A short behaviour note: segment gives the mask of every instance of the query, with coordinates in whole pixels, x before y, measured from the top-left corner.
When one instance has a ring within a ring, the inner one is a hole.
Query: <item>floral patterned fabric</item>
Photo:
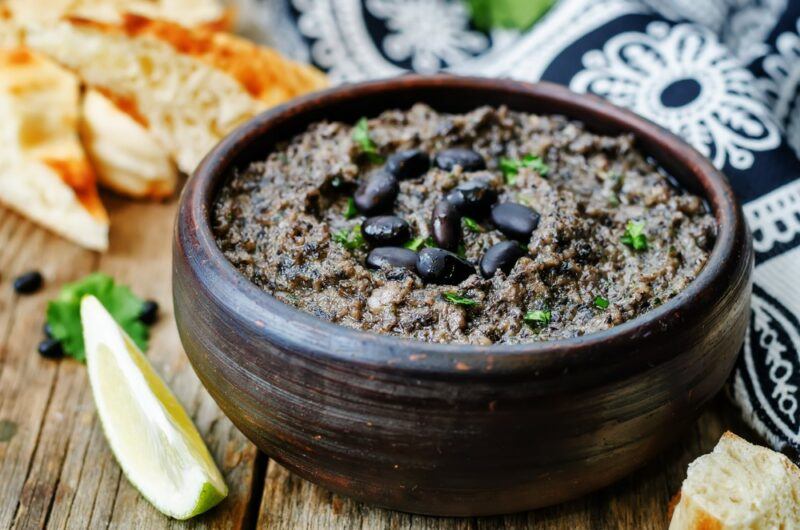
[[[678,134],[727,174],[741,199],[754,236],[756,263],[751,323],[731,385],[732,394],[746,418],[775,448],[800,451],[800,178],[800,0],[562,0],[528,32],[497,30],[484,34],[470,25],[468,12],[460,0],[238,0],[247,28],[294,57],[309,60],[326,70],[336,83],[399,75],[409,70],[425,73],[444,71],[461,74],[510,77],[527,81],[543,79],[561,83],[578,92],[591,92],[628,108]]]

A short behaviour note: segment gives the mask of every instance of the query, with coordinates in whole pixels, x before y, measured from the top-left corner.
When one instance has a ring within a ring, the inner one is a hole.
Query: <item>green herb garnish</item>
[[[542,177],[546,177],[549,173],[550,168],[541,157],[528,154],[521,159],[505,158],[500,158],[499,166],[507,184],[512,185],[516,183],[516,177],[520,168],[525,167],[530,168],[538,172]]]
[[[355,217],[358,213],[355,203],[354,199],[350,196],[347,201],[347,205],[344,211],[343,215],[345,219],[351,219]]]
[[[76,282],[64,285],[56,299],[49,302],[47,310],[47,320],[54,338],[60,342],[66,355],[70,356],[81,362],[85,361],[85,353],[80,313],[81,298],[86,295],[94,295],[142,351],[146,351],[148,346],[149,332],[148,326],[139,320],[144,301],[133,294],[129,288],[123,285],[117,285],[112,277],[101,273],[93,273]]]
[[[594,303],[595,307],[599,308],[604,310],[608,308],[610,304],[608,299],[607,299],[599,295],[594,298]]]
[[[477,222],[473,219],[469,217],[462,217],[462,221],[465,227],[470,231],[474,233],[479,233],[483,231]]]
[[[493,28],[508,28],[522,30],[527,29],[543,16],[554,4],[556,0],[467,0],[467,4],[470,11],[473,23],[479,29],[487,31]]]
[[[457,248],[456,253],[460,258],[466,259],[466,249],[465,245],[463,243],[459,244]]]
[[[470,307],[478,304],[478,302],[468,297],[462,295],[456,292],[443,292],[443,298],[448,302],[452,304]]]
[[[408,249],[416,252],[423,248],[427,248],[436,247],[435,241],[430,237],[425,238],[420,236],[411,240],[404,244],[404,247]]]
[[[638,251],[646,250],[648,246],[647,238],[644,232],[645,223],[629,220],[626,226],[626,230],[621,238],[622,243]]]
[[[333,235],[333,240],[350,250],[355,250],[366,247],[366,242],[361,231],[361,225],[357,225],[349,230],[345,229],[340,230]]]
[[[370,137],[369,130],[368,121],[366,117],[362,117],[354,127],[352,135],[353,140],[360,146],[361,152],[365,154],[371,163],[379,164],[384,162],[384,157],[380,155],[376,145]]]
[[[549,309],[545,309],[543,310],[535,310],[529,311],[523,316],[524,321],[532,325],[541,326],[545,326],[549,324],[553,315]]]

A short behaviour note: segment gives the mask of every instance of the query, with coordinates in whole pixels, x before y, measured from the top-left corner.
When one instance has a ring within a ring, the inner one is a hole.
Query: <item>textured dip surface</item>
[[[320,122],[230,178],[218,194],[212,214],[213,231],[220,249],[241,272],[269,294],[308,313],[348,327],[425,341],[485,344],[526,342],[578,336],[616,326],[663,303],[683,290],[703,269],[715,241],[716,223],[701,199],[681,189],[656,165],[635,148],[631,136],[599,136],[588,131],[581,123],[558,116],[542,116],[486,107],[461,115],[442,114],[420,104],[406,111],[388,111],[368,122],[368,140],[381,157],[416,147],[433,157],[445,148],[466,147],[482,155],[487,168],[468,172],[459,165],[445,171],[434,164],[419,177],[399,181],[399,193],[388,213],[407,220],[417,251],[431,234],[431,211],[451,189],[466,182],[481,181],[498,192],[497,203],[515,202],[538,212],[539,223],[529,238],[519,241],[525,252],[507,273],[499,270],[489,279],[479,273],[478,263],[490,247],[508,239],[486,216],[466,214],[458,252],[475,266],[475,273],[456,285],[426,284],[414,270],[389,266],[371,270],[364,265],[370,247],[362,243],[357,231],[367,217],[354,211],[352,198],[360,182],[381,169],[383,162],[375,153],[367,153],[352,124]],[[536,156],[540,164],[521,164],[513,175],[503,171],[502,159],[521,160]]]

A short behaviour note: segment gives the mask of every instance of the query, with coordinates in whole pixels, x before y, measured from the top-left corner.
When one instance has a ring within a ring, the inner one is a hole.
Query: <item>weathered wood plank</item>
[[[42,425],[42,429],[30,469],[20,497],[19,506],[14,526],[18,528],[40,528],[44,526],[55,495],[57,486],[61,484],[65,459],[74,436],[82,428],[79,407],[85,400],[89,391],[83,373],[83,367],[71,362],[60,364],[50,400]]]
[[[237,528],[242,527],[253,490],[257,450],[230,423],[220,412],[195,375],[181,346],[175,325],[172,307],[171,284],[171,238],[176,201],[166,204],[138,203],[125,200],[112,200],[107,202],[112,213],[111,251],[101,257],[99,269],[127,284],[140,296],[156,300],[161,308],[159,323],[154,327],[148,357],[193,418],[225,476],[230,489],[229,497],[218,507],[210,513],[186,523],[168,520],[143,499],[127,480],[121,480],[110,521],[112,527],[159,528],[164,527]]]
[[[48,521],[47,527],[56,529],[69,528],[101,528],[106,526],[110,518],[121,476],[121,471],[107,446],[101,426],[97,420],[90,392],[88,388],[78,409],[74,428],[70,436],[70,442]]]
[[[257,523],[258,528],[285,529],[417,528],[435,530],[468,529],[485,530],[528,528],[576,530],[606,528],[646,530],[665,528],[668,502],[684,478],[687,462],[711,449],[721,433],[728,427],[757,441],[742,425],[737,414],[721,396],[676,446],[636,474],[610,488],[587,497],[552,508],[501,517],[452,519],[417,516],[369,507],[328,492],[294,476],[272,461],[263,477],[264,459],[221,413],[197,380],[179,343],[172,313],[170,281],[170,238],[175,204],[142,204],[115,199],[109,202],[113,220],[112,249],[101,258],[51,235],[10,212],[0,209],[0,528],[185,528],[242,528]],[[70,360],[58,362],[41,359],[34,351],[40,338],[45,305],[63,283],[80,277],[98,267],[131,286],[139,295],[157,300],[162,308],[160,322],[154,327],[149,357],[191,414],[225,474],[232,493],[217,509],[188,523],[173,521],[156,512],[126,481],[109,450],[96,416],[84,367]],[[32,267],[42,270],[47,280],[45,289],[32,297],[16,297],[10,287],[14,276]]]
[[[143,204],[112,198],[107,201],[112,218],[111,250],[100,258],[50,234],[6,210],[0,209],[0,370],[0,453],[0,528],[104,528],[166,528],[171,527],[240,528],[249,517],[254,486],[259,499],[263,476],[256,465],[264,465],[253,446],[232,426],[198,382],[179,343],[171,306],[171,234],[176,201],[166,204]],[[108,448],[96,416],[84,366],[69,359],[60,362],[44,360],[34,352],[40,337],[46,301],[54,296],[64,282],[74,280],[99,267],[144,297],[156,299],[162,308],[160,322],[154,327],[149,355],[159,373],[165,378],[193,417],[226,476],[232,494],[213,512],[187,523],[173,521],[154,510],[125,479]],[[9,284],[18,273],[31,268],[42,270],[47,280],[46,289],[32,297],[14,297]]]
[[[73,399],[69,394],[70,383],[57,387],[55,383],[60,363],[41,358],[36,352],[36,346],[42,338],[42,324],[47,300],[54,296],[62,282],[72,280],[90,271],[94,262],[93,254],[78,248],[17,217],[12,229],[0,232],[0,248],[3,264],[2,298],[13,296],[10,284],[15,276],[29,269],[39,269],[45,277],[45,288],[34,295],[14,298],[12,315],[2,317],[10,321],[0,377],[0,420],[16,427],[16,433],[9,439],[0,443],[0,521],[0,528],[11,528],[15,519],[28,528],[42,525],[57,481],[60,464],[64,454],[64,434],[59,427],[68,428],[72,414],[58,415],[59,409],[49,416],[53,423],[45,425],[48,406],[56,399]],[[55,403],[55,407],[61,408],[64,403]],[[47,437],[41,436],[46,426]],[[4,307],[11,308],[7,300]]]
[[[603,528],[615,528],[631,530],[662,530],[666,527],[669,501],[679,488],[689,462],[698,456],[710,451],[724,430],[730,428],[747,433],[729,404],[720,396],[676,446],[632,476],[609,488],[581,499],[549,508],[506,516],[465,519],[414,516],[366,506],[330,493],[291,474],[275,462],[269,462],[258,523],[259,528],[280,529],[334,529],[371,528],[456,530],[467,528],[479,530],[520,529],[548,529],[592,530]]]

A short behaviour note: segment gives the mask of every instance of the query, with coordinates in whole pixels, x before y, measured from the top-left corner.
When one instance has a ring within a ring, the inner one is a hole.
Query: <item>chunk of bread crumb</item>
[[[711,453],[700,457],[691,463],[669,526],[670,530],[787,530],[800,529],[800,470],[785,456],[769,449],[751,444],[727,431]]]
[[[74,75],[41,55],[22,48],[0,49],[0,202],[57,233],[90,249],[105,250],[108,245],[109,219],[97,193],[95,176],[79,140],[78,129],[79,83]]]
[[[100,185],[122,194],[136,198],[162,199],[174,194],[178,179],[178,172],[167,150],[158,143],[142,121],[127,106],[125,101],[117,101],[95,89],[90,89],[85,92],[81,107],[81,137],[97,174]]]

